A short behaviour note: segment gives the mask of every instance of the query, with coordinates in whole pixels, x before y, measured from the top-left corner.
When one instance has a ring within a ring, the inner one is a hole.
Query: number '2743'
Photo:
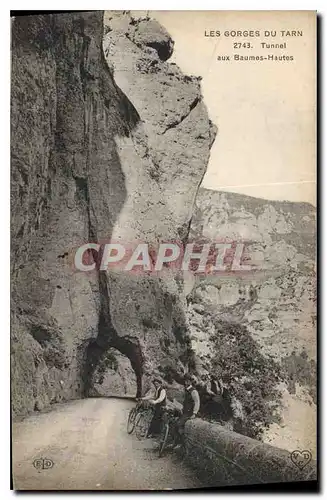
[[[248,42],[234,42],[234,44],[233,44],[235,49],[244,48],[252,48],[251,44]]]

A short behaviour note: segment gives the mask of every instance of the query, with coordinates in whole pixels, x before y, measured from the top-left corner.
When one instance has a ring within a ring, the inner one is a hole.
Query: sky
[[[315,12],[311,11],[192,11],[150,11],[149,15],[157,19],[167,30],[175,41],[174,53],[170,61],[178,64],[185,73],[202,77],[202,91],[209,115],[218,128],[218,133],[211,151],[211,156],[203,183],[206,188],[242,193],[252,196],[276,200],[305,201],[315,205],[316,181],[316,112],[315,77],[316,73],[315,46]],[[233,54],[248,55],[284,55],[293,56],[293,61],[234,61]],[[230,37],[223,33],[237,31],[260,31],[259,37]],[[262,48],[261,42],[278,44],[286,42],[286,48]],[[234,43],[250,43],[251,48],[234,48]],[[222,36],[204,36],[211,31],[220,31]],[[287,36],[287,31],[302,32],[302,36]],[[276,31],[276,37],[264,36],[265,31]],[[217,61],[219,56],[230,56],[231,61]]]

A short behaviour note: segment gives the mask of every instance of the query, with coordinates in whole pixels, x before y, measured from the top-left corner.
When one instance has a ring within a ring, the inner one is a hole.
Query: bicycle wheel
[[[135,433],[138,439],[145,439],[147,436],[149,429],[151,421],[150,415],[146,413],[148,412],[143,412],[138,414],[135,420]]]
[[[134,431],[136,415],[137,415],[137,411],[135,407],[130,410],[127,423],[127,433],[130,434]]]
[[[164,452],[166,448],[167,443],[169,434],[169,423],[167,422],[166,421],[163,425],[160,437],[159,448],[159,457],[162,457]]]

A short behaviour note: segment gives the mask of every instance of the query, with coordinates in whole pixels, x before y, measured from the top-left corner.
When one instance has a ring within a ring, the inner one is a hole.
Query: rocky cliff
[[[188,318],[193,348],[198,357],[197,368],[199,373],[209,371],[221,376],[231,390],[237,403],[236,414],[238,418],[236,429],[250,436],[256,437],[260,436],[267,441],[292,450],[297,446],[315,450],[316,389],[316,310],[315,241],[315,208],[309,204],[270,201],[232,193],[222,193],[201,188],[198,193],[189,236],[190,240],[204,243],[208,241],[243,242],[244,248],[242,262],[252,268],[242,272],[213,273],[205,276],[192,276],[187,285]]]
[[[12,25],[11,165],[12,317],[12,404],[14,414],[25,414],[56,402],[94,393],[107,367],[116,378],[113,392],[142,391],[142,378],[167,360],[186,364],[189,348],[185,316],[186,304],[182,285],[171,275],[159,278],[99,270],[99,256],[94,252],[90,257],[96,262],[97,272],[78,272],[74,267],[74,252],[82,243],[114,240],[124,242],[145,240],[154,246],[163,240],[186,241],[195,197],[205,171],[215,133],[202,100],[199,78],[184,75],[176,65],[167,63],[173,49],[173,42],[167,32],[156,22],[147,18],[135,20],[127,11],[108,15],[104,24],[102,12],[20,17],[14,19]],[[125,384],[123,373],[134,374],[134,381]]]
[[[11,166],[12,363],[12,404],[14,415],[22,415],[60,401],[92,395],[134,395],[148,388],[149,376],[156,371],[171,380],[170,394],[180,396],[180,375],[186,368],[199,376],[210,371],[223,379],[232,399],[234,430],[291,449],[306,447],[314,454],[316,345],[315,338],[315,211],[311,205],[269,201],[199,188],[207,165],[215,133],[201,96],[200,78],[183,74],[176,64],[168,62],[175,44],[168,33],[155,20],[134,17],[128,12],[92,12],[15,18],[12,25]],[[102,252],[90,252],[88,258],[97,265],[93,272],[79,272],[74,265],[75,250],[86,242],[97,242],[148,243],[155,252],[160,242],[244,242],[244,261],[252,266],[252,271],[203,274],[180,273],[167,268],[162,274],[100,271]],[[210,419],[216,408],[207,408]]]

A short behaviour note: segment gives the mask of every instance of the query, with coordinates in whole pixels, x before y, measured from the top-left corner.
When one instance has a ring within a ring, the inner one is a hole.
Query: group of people
[[[233,395],[234,391],[233,386],[233,381],[229,379],[228,384],[223,382],[221,378],[215,377],[208,374],[203,380],[195,384],[195,385],[199,392],[201,401],[201,410],[203,417],[220,423],[224,425],[228,424],[232,426],[236,416],[234,409],[235,399]]]
[[[184,378],[184,397],[182,413],[177,423],[177,427],[179,439],[175,442],[177,447],[181,445],[183,438],[185,426],[187,421],[196,417],[199,413],[202,399],[206,400],[223,394],[224,388],[222,382],[213,377],[207,376],[200,383],[193,375],[186,374]],[[161,422],[163,414],[167,401],[167,392],[163,382],[159,377],[152,380],[155,390],[154,395],[148,395],[142,398],[143,401],[148,401],[154,406],[154,413],[147,436],[151,437],[160,432]]]
[[[193,377],[193,382],[199,393],[204,399],[213,398],[218,396],[222,397],[225,391],[225,388],[222,380],[217,378],[210,374],[206,374],[200,381],[197,381],[196,377]]]

